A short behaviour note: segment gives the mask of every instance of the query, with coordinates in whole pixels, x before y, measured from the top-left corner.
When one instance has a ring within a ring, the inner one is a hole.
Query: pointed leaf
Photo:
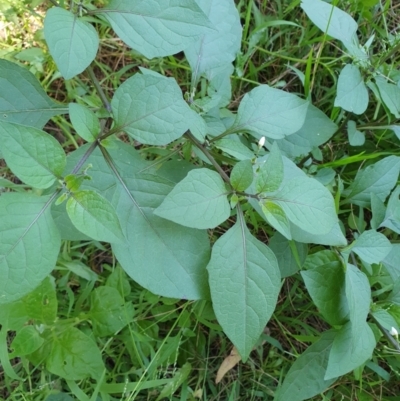
[[[111,0],[105,9],[99,10],[107,19],[116,33],[127,45],[136,50],[148,58],[161,57],[174,54],[184,50],[204,32],[209,32],[212,25],[195,0],[165,0],[161,2],[157,0],[141,0],[137,1],[125,0]]]
[[[387,227],[400,235],[400,186],[397,186],[390,196],[387,206],[383,221],[381,222],[380,227]]]
[[[376,84],[378,87],[383,103],[387,106],[390,111],[396,118],[400,118],[400,88],[396,85],[387,82],[382,78],[376,78]]]
[[[39,334],[37,330],[34,326],[30,325],[22,328],[17,334],[13,340],[11,344],[11,348],[13,349],[13,355],[18,356],[22,356],[27,355],[35,351],[41,347],[44,341],[44,340]]]
[[[81,20],[75,15],[68,11],[59,7],[52,7],[47,13],[44,22],[44,35],[51,54],[58,68],[65,79],[70,79],[82,72],[89,66],[96,56],[99,45],[99,38],[97,32],[91,24]]]
[[[278,146],[275,142],[271,149],[270,154],[268,158],[265,163],[261,165],[256,176],[255,185],[256,191],[257,193],[268,192],[273,192],[278,190],[283,180],[283,164],[282,157]]]
[[[239,14],[233,0],[201,0],[197,2],[216,30],[206,32],[197,39],[190,47],[185,50],[185,54],[191,68],[193,76],[192,80],[195,85],[197,83],[201,75],[205,74],[210,81],[211,72],[220,66],[232,63],[240,49],[242,32]]]
[[[51,117],[68,112],[64,105],[60,105],[55,102],[47,95],[34,75],[28,70],[16,64],[0,58],[0,86],[1,90],[0,103],[0,121],[20,124],[34,127],[41,129]]]
[[[349,187],[349,188],[344,191],[344,195],[347,196],[347,201],[364,207],[370,206],[370,194],[373,193],[382,201],[384,201],[398,180],[400,168],[400,157],[394,156],[389,156],[358,172],[354,180]]]
[[[245,95],[240,104],[235,122],[232,128],[235,131],[247,131],[258,139],[264,136],[274,139],[280,139],[292,134],[301,128],[305,120],[308,106],[307,102],[292,94],[265,85],[261,85]]]
[[[226,334],[236,347],[243,360],[247,359],[253,347],[259,338],[274,310],[280,289],[280,276],[278,264],[272,251],[264,244],[251,235],[244,222],[243,217],[239,215],[237,223],[217,240],[213,247],[211,259],[207,269],[209,273],[209,279],[214,310],[218,320]]]
[[[75,130],[82,138],[88,142],[92,142],[95,141],[100,132],[100,124],[99,120],[95,114],[85,106],[75,103],[69,103],[69,113],[72,124]]]
[[[290,223],[286,215],[281,206],[278,205],[271,201],[268,200],[261,202],[262,211],[268,223],[286,238],[290,240],[292,239],[291,231],[290,227]]]
[[[124,82],[116,91],[111,103],[116,125],[134,138],[142,143],[157,145],[165,145],[182,136],[189,127],[188,116],[191,111],[189,107],[183,99],[181,90],[174,79],[170,78],[160,77],[148,74],[136,74]]]
[[[337,92],[334,105],[336,107],[341,107],[345,110],[357,114],[363,114],[367,108],[369,99],[368,92],[358,67],[352,64],[347,64],[342,70],[339,76]]]
[[[10,123],[0,122],[0,138],[3,145],[2,150],[4,158],[8,166],[19,179],[27,184],[37,188],[47,188],[51,186],[57,178],[60,178],[66,163],[66,156],[60,144],[51,136],[45,132],[35,128]]]
[[[39,197],[29,194],[5,193],[0,196],[0,304],[7,303],[17,300],[37,287],[54,268],[61,243],[58,231],[51,217],[50,207],[44,208],[49,197]]]
[[[179,183],[175,187],[168,195],[154,213],[159,216],[185,226],[199,229],[214,228],[226,220],[227,220],[230,214],[230,207],[227,198],[227,192],[224,183],[219,174],[208,169],[197,169],[189,172],[187,176]]]
[[[377,263],[381,262],[391,251],[392,245],[388,239],[384,235],[373,230],[367,230],[362,233],[357,239],[354,243],[351,249],[354,252],[364,261],[370,264]]]
[[[336,379],[331,379],[327,380],[324,378],[327,367],[329,355],[335,334],[332,330],[324,333],[318,341],[307,349],[294,363],[287,374],[281,386],[275,395],[274,401],[303,401],[319,394],[328,388]]]
[[[237,163],[232,170],[230,178],[231,183],[234,189],[238,191],[243,191],[247,189],[251,184],[253,180],[253,169],[252,164],[250,160],[244,160]]]
[[[385,267],[394,281],[396,281],[400,276],[400,266],[398,261],[400,260],[400,244],[392,244],[392,248],[390,252],[382,262],[382,263]]]
[[[76,228],[93,239],[100,241],[104,241],[112,243],[122,241],[123,235],[119,221],[113,206],[103,197],[94,191],[86,190],[82,190],[71,194],[66,206],[69,217]]]

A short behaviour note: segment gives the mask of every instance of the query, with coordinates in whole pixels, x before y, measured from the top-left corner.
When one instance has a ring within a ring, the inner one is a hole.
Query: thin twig
[[[103,90],[100,85],[99,81],[97,79],[91,66],[89,66],[88,68],[87,66],[87,71],[103,103],[103,104],[107,111],[111,113],[112,111],[111,105],[106,96]]]

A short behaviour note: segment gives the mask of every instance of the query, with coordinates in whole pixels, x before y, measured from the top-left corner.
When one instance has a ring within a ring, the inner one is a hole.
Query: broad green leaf
[[[354,252],[364,261],[370,264],[377,263],[381,262],[389,253],[391,251],[392,245],[388,239],[382,234],[374,230],[367,230],[362,233],[357,239],[354,243],[351,249]]]
[[[281,151],[288,157],[293,158],[307,154],[312,151],[312,149],[321,145],[328,141],[337,130],[338,126],[320,110],[309,103],[304,123],[299,130],[292,134],[276,141]]]
[[[87,22],[83,21],[71,12],[59,7],[54,7],[47,11],[44,21],[44,34],[50,53],[63,77],[66,79],[70,79],[82,72],[89,66],[96,56],[99,45],[99,38],[97,33],[93,26]]]
[[[111,103],[116,125],[135,139],[142,143],[157,145],[165,145],[182,136],[190,125],[188,118],[190,112],[192,111],[183,99],[181,90],[175,80],[171,78],[160,77],[148,74],[137,74],[125,81],[116,91]]]
[[[276,89],[272,88],[267,85],[260,85],[245,95],[240,104],[235,122],[231,130],[236,132],[241,131],[247,131],[252,135],[259,139],[263,136],[273,139],[281,139],[298,131],[304,123],[308,106],[307,102],[292,94]]]
[[[185,226],[199,229],[214,228],[229,218],[230,210],[225,184],[219,174],[208,169],[203,168],[190,171],[186,177],[179,183],[175,187],[167,196],[162,203],[154,212],[157,215],[164,218]]]
[[[390,314],[388,310],[383,309],[380,309],[376,310],[371,313],[374,318],[387,330],[390,332],[392,328],[395,328],[399,333],[400,331],[399,325],[394,317]]]
[[[372,192],[383,202],[396,184],[399,176],[400,166],[400,157],[394,156],[389,156],[358,172],[354,180],[349,187],[342,193],[347,197],[346,201],[365,207],[369,206],[370,202],[370,195]]]
[[[94,335],[99,337],[112,336],[128,324],[132,320],[134,311],[131,303],[125,303],[117,289],[107,286],[102,286],[94,290],[91,295],[91,308],[89,312],[90,319],[92,323]]]
[[[360,146],[364,145],[365,141],[365,137],[364,133],[361,132],[356,129],[356,125],[355,121],[349,120],[347,126],[348,136],[349,142],[351,146]]]
[[[263,214],[267,222],[287,239],[291,241],[292,237],[290,223],[286,215],[281,206],[280,206],[269,200],[265,200],[267,201],[260,202]]]
[[[363,114],[367,108],[369,99],[368,92],[358,67],[352,64],[347,64],[342,70],[339,76],[338,82],[337,93],[334,104],[337,107],[341,107],[345,110],[357,114]]]
[[[387,106],[390,111],[396,118],[400,118],[400,89],[397,85],[386,82],[383,78],[378,77],[375,81],[382,99],[383,103]]]
[[[95,342],[81,331],[74,327],[69,326],[52,337],[51,351],[46,360],[46,367],[50,372],[67,380],[83,380],[89,376],[96,380],[100,379],[104,369],[104,365],[102,360],[100,351]]]
[[[259,338],[274,310],[280,289],[280,276],[278,263],[272,251],[264,244],[251,235],[245,224],[243,217],[240,213],[236,224],[217,240],[213,247],[210,263],[207,267],[214,311],[225,333],[234,344],[243,360],[247,359],[253,347]]]
[[[255,188],[257,193],[268,192],[273,192],[279,189],[279,188],[282,183],[284,174],[283,173],[283,164],[282,157],[278,145],[274,143],[270,151],[270,155],[264,164],[258,169],[255,181]]]
[[[30,325],[22,328],[16,335],[11,344],[11,348],[13,349],[13,356],[22,356],[27,355],[35,351],[43,345],[44,339],[40,337],[40,336],[37,330],[34,326]]]
[[[111,0],[106,8],[99,10],[107,19],[116,33],[127,45],[136,50],[148,58],[160,57],[175,54],[188,48],[188,46],[206,32],[212,31],[212,25],[195,0],[165,0],[161,2],[157,0],[141,0],[137,1],[125,0]]]
[[[331,250],[326,249],[322,251],[321,251],[308,255],[304,264],[303,267],[305,270],[317,268],[322,265],[326,264],[330,264],[332,262],[338,262],[340,261],[338,256],[335,252]]]
[[[268,245],[274,253],[277,259],[280,270],[281,276],[282,278],[290,276],[296,273],[300,269],[304,262],[307,256],[308,246],[304,244],[293,241],[292,247],[294,245],[299,260],[300,266],[297,262],[296,258],[292,250],[290,241],[278,232],[276,232],[270,240]]]
[[[386,257],[382,262],[382,263],[385,267],[394,281],[396,281],[400,276],[400,266],[398,261],[400,260],[400,244],[392,244],[392,248],[388,255]]]
[[[253,180],[253,169],[252,164],[250,160],[244,160],[237,163],[232,170],[230,178],[231,183],[234,189],[238,191],[243,191],[247,189],[251,184]]]
[[[241,142],[239,140],[235,140],[230,138],[224,138],[219,140],[214,143],[217,148],[230,155],[234,157],[238,160],[245,160],[254,158],[254,153],[246,146]]]
[[[335,338],[330,352],[327,370],[325,375],[325,379],[328,380],[336,378],[345,374],[359,367],[372,357],[373,351],[376,345],[376,341],[373,333],[369,325],[365,321],[354,327],[353,323],[349,322],[338,331]]]
[[[116,257],[127,274],[142,286],[156,294],[174,298],[197,299],[209,297],[207,282],[206,267],[209,260],[210,248],[207,232],[202,230],[191,229],[160,218],[153,213],[154,208],[158,207],[172,188],[170,182],[157,176],[147,175],[135,175],[131,173],[132,167],[131,162],[116,159],[118,167],[123,177],[123,182],[117,187],[112,202],[116,209],[126,239],[123,243],[111,244]]]
[[[289,220],[303,230],[312,234],[327,234],[337,222],[337,217],[332,196],[326,188],[316,180],[309,178],[298,178],[283,183],[280,190],[267,198],[281,207]]]
[[[329,331],[322,334],[321,338],[307,349],[294,363],[286,375],[284,380],[281,386],[278,390],[275,395],[274,401],[303,401],[319,394],[328,388],[336,379],[331,379],[327,380],[324,378],[327,367],[329,355],[335,335],[335,331]]]
[[[400,198],[399,200],[400,192],[400,186],[397,186],[390,196],[387,206],[385,214],[383,220],[380,225],[380,227],[386,227],[390,229],[400,235]]]
[[[113,207],[108,201],[95,191],[86,190],[82,190],[71,194],[66,206],[68,215],[76,228],[93,239],[100,241],[104,241],[112,243],[121,241],[123,236],[118,217]]]
[[[85,106],[75,103],[69,103],[69,113],[72,124],[75,130],[82,138],[88,142],[92,142],[95,141],[100,132],[100,124],[99,120],[95,114],[89,109]]]
[[[349,14],[330,4],[320,0],[302,0],[301,6],[307,15],[318,28],[332,37],[341,41],[345,44],[352,43],[356,40],[356,33],[358,26],[356,22]]]
[[[333,326],[345,324],[349,317],[349,308],[345,291],[345,275],[343,267],[341,263],[337,261],[332,261],[301,272],[303,278],[307,289],[314,303],[320,312],[329,324]]]
[[[67,108],[63,105],[58,104],[48,97],[39,82],[29,70],[6,60],[0,58],[0,86],[2,89],[2,94],[0,97],[0,122],[2,121],[36,127],[36,128],[41,129],[51,117],[68,112]]]
[[[186,57],[192,70],[192,79],[193,85],[196,85],[201,75],[206,75],[209,80],[212,73],[216,68],[232,63],[240,49],[242,32],[239,13],[233,0],[198,0],[197,3],[207,17],[215,28],[203,34],[185,50]]]
[[[5,193],[0,196],[0,304],[13,302],[36,288],[53,269],[55,265],[61,243],[59,234],[51,216],[50,207],[45,207],[50,197],[39,197],[26,193]]]
[[[2,152],[8,166],[18,178],[22,181],[31,186],[38,188],[47,188],[51,186],[57,178],[60,178],[65,166],[66,160],[65,154],[60,144],[51,136],[45,132],[35,128],[14,124],[4,122],[0,122],[0,137],[2,144]]]

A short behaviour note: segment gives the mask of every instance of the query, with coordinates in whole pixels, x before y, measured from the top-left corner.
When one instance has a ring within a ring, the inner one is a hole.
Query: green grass
[[[228,372],[219,384],[214,384],[218,368],[233,348],[217,323],[209,301],[194,302],[167,299],[153,295],[126,277],[122,270],[118,268],[109,247],[93,242],[70,243],[65,242],[63,256],[53,274],[57,287],[59,319],[91,334],[90,323],[85,317],[90,305],[90,294],[95,287],[104,285],[114,270],[120,275],[115,287],[126,292],[125,306],[133,305],[135,313],[128,326],[112,336],[96,339],[107,368],[102,384],[87,380],[78,383],[67,382],[48,372],[44,366],[36,368],[25,358],[11,360],[12,367],[23,380],[14,380],[0,370],[0,399],[15,401],[41,401],[53,393],[64,391],[80,401],[94,401],[97,395],[103,400],[154,400],[165,390],[165,399],[177,401],[234,401],[272,400],[275,390],[296,358],[328,327],[312,303],[299,273],[284,281],[277,308],[263,335],[246,364],[240,363]],[[333,138],[321,149],[322,163],[299,160],[307,173],[314,174],[319,168],[330,167],[351,182],[360,167],[383,155],[400,154],[392,132],[380,127],[390,124],[390,115],[380,103],[372,100],[360,123],[368,139],[362,148],[349,147],[342,112],[333,106],[338,73],[346,61],[350,60],[336,42],[331,41],[312,24],[298,6],[300,1],[239,0],[238,4],[244,29],[242,52],[236,65],[236,74],[232,77],[233,101],[230,107],[234,111],[243,95],[258,84],[269,84],[311,100],[341,127]],[[41,24],[45,6],[41,5],[35,10],[25,10],[22,1],[15,1],[13,10],[9,10],[0,18],[3,28],[0,57],[25,63],[55,99],[65,102],[79,98],[93,108],[102,106],[86,75],[67,82],[60,80],[55,66],[47,52],[41,31],[34,29]],[[106,26],[100,26],[101,47],[93,69],[107,96],[111,97],[115,89],[142,66],[177,78],[184,92],[190,88],[190,72],[187,62],[180,55],[150,61],[139,56],[123,45]],[[374,355],[374,363],[337,381],[324,395],[312,400],[400,400],[400,358],[382,343]],[[400,63],[399,40],[393,39],[399,20],[399,7],[393,2],[369,1],[336,1],[344,9],[358,17],[363,44],[375,33],[373,68],[385,74],[399,74],[394,67]],[[73,151],[82,143],[66,117],[57,117],[45,128],[61,142],[67,151]],[[259,239],[267,241],[273,231],[249,211],[246,215]],[[143,156],[156,161],[171,152],[156,154],[153,148],[140,147]],[[343,221],[357,221],[359,210],[342,210]],[[216,240],[224,231],[220,227],[209,234]],[[229,169],[232,164],[229,159],[214,155]],[[12,179],[4,165],[0,165],[0,175]],[[321,246],[315,246],[310,253],[320,250]],[[385,371],[390,373],[390,380],[386,381]],[[259,41],[253,43],[258,29]],[[33,53],[26,53],[31,48],[38,49]],[[9,342],[14,338],[10,331]]]

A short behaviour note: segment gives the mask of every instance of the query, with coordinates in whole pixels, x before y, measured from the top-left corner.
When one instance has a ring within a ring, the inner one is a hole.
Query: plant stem
[[[99,81],[97,79],[91,66],[89,66],[88,68],[87,66],[87,71],[103,103],[103,104],[107,111],[111,113],[112,111],[111,105],[106,96],[103,90],[100,85]]]

